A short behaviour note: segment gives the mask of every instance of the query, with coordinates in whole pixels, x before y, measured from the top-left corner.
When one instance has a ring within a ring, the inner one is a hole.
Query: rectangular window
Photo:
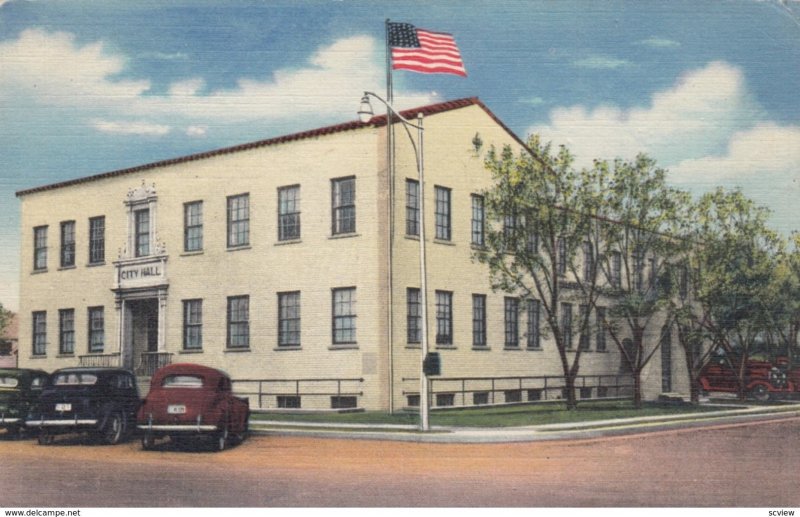
[[[641,292],[644,287],[644,261],[645,259],[644,254],[638,251],[634,251],[633,255],[634,269],[634,287],[637,292]]]
[[[333,313],[332,331],[334,344],[356,344],[356,287],[334,289],[332,293]]]
[[[564,345],[566,349],[571,349],[573,344],[572,339],[572,322],[573,308],[571,303],[562,303],[561,308],[562,308],[561,321],[562,337]]]
[[[455,397],[455,393],[440,393],[436,395],[436,406],[454,406]]]
[[[75,221],[65,221],[60,224],[61,236],[60,261],[60,267],[71,267],[75,265]]]
[[[451,241],[451,190],[445,187],[435,186],[435,235],[436,239]]]
[[[473,405],[484,405],[489,403],[489,392],[484,391],[482,392],[473,392]]]
[[[59,312],[59,353],[63,355],[69,355],[74,354],[74,342],[75,338],[74,325],[74,309],[61,309]]]
[[[606,308],[599,305],[596,309],[596,347],[597,351],[606,351],[606,331],[605,327],[606,313]]]
[[[583,278],[585,282],[592,282],[594,273],[594,253],[593,248],[591,242],[586,241],[583,245]]]
[[[472,202],[471,239],[472,244],[478,246],[485,246],[485,217],[484,198],[479,195],[472,195]]]
[[[150,216],[149,209],[142,209],[134,211],[134,236],[135,256],[138,257],[148,256],[150,253]]]
[[[46,350],[47,337],[46,330],[46,311],[37,311],[32,313],[32,337],[33,355],[37,356],[46,355]]]
[[[621,253],[618,251],[613,251],[611,255],[611,279],[612,287],[617,289],[621,288],[621,267],[622,269]]]
[[[436,344],[449,345],[453,345],[452,300],[453,293],[448,291],[435,291],[436,301]]]
[[[249,225],[250,221],[249,210],[249,194],[239,194],[241,195],[229,196],[227,199],[227,241],[228,247],[235,247],[248,245],[250,243],[249,238],[250,229]]]
[[[540,304],[539,300],[531,299],[527,301],[527,348],[532,349],[538,349],[541,347],[540,336]]]
[[[509,297],[505,297],[504,301],[505,325],[505,348],[515,348],[519,347],[519,301],[517,298]]]
[[[357,408],[357,396],[331,396],[331,409],[350,409]]]
[[[515,240],[517,231],[518,219],[514,208],[511,213],[504,216],[503,221],[503,232],[507,248],[513,250],[517,244]]]
[[[88,328],[88,349],[89,353],[102,353],[104,349],[105,336],[104,331],[104,307],[100,306],[98,307],[89,307],[87,312]]]
[[[195,251],[199,251],[203,249],[203,201],[195,201],[184,204],[184,251],[188,252]]]
[[[249,348],[250,342],[249,337],[249,296],[243,296],[227,297],[227,348]]]
[[[301,237],[300,189],[299,185],[278,188],[278,203],[279,207],[278,224],[278,240],[283,241],[297,239]]]
[[[283,395],[278,395],[276,398],[278,408],[295,409],[301,408],[301,396]]]
[[[356,232],[356,179],[353,177],[332,180],[332,235],[351,233]]]
[[[300,346],[301,328],[301,320],[300,291],[278,293],[278,347],[296,346]]]
[[[533,254],[538,253],[539,249],[539,237],[538,232],[535,227],[528,229],[528,239],[526,245],[528,252]]]
[[[587,320],[589,316],[589,305],[579,305],[579,323],[580,327],[579,346],[582,350],[590,350],[591,345],[590,340],[589,323]]]
[[[419,182],[415,180],[406,179],[406,235],[414,236],[418,236],[420,232],[420,209],[419,186]]]
[[[473,314],[472,321],[473,347],[479,348],[487,346],[486,317],[486,295],[472,294],[472,300]]]
[[[421,294],[419,289],[415,288],[407,288],[407,344],[420,343],[422,336],[421,319],[422,321]]]
[[[105,261],[105,217],[103,216],[89,218],[89,264],[97,264]]]
[[[183,350],[201,350],[203,345],[202,324],[202,299],[193,299],[189,300],[183,300]]]
[[[504,390],[504,401],[507,403],[518,403],[522,401],[522,390]]]
[[[567,250],[566,241],[564,237],[559,237],[557,243],[557,267],[559,275],[566,275],[567,269]]]
[[[47,226],[34,227],[34,270],[43,270],[47,268]]]

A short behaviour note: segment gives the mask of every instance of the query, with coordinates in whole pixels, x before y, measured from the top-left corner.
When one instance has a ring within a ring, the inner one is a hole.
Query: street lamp
[[[428,351],[427,292],[426,268],[425,225],[425,209],[423,153],[423,115],[420,111],[417,115],[416,124],[403,117],[390,103],[374,93],[365,91],[362,97],[358,114],[361,121],[366,123],[373,117],[374,113],[370,101],[370,97],[377,99],[393,114],[401,121],[414,149],[418,172],[420,212],[419,233],[419,261],[420,273],[421,315],[422,336],[421,341],[420,379],[420,430],[425,431],[429,430],[429,394],[428,381],[424,366]],[[415,141],[409,128],[417,129],[417,137]],[[391,131],[391,117],[387,117],[387,131]],[[393,198],[390,202],[394,202]]]

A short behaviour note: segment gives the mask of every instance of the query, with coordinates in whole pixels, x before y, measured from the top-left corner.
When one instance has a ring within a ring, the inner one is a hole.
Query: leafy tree
[[[766,302],[771,320],[768,333],[777,353],[788,356],[790,362],[793,366],[800,359],[797,355],[798,339],[800,332],[800,233],[794,233],[791,237],[793,247],[792,251],[785,250],[778,255],[776,268],[772,277],[772,284],[768,290]]]
[[[10,324],[13,314],[12,312],[8,310],[3,307],[2,303],[0,303],[0,346],[9,346],[10,344],[4,338],[6,330]]]
[[[604,221],[597,215],[603,204],[603,193],[608,181],[603,169],[576,172],[573,167],[573,157],[565,147],[553,150],[550,144],[542,144],[537,135],[528,140],[528,149],[515,156],[510,147],[505,147],[499,152],[493,148],[487,153],[486,166],[494,179],[494,186],[484,193],[488,224],[484,248],[476,253],[476,259],[488,264],[493,289],[515,294],[524,300],[537,300],[546,326],[546,333],[551,334],[558,350],[566,388],[567,408],[576,408],[575,381],[578,374],[582,347],[573,345],[573,336],[589,333],[590,311],[600,294],[596,263]],[[574,317],[569,309],[585,307]]]
[[[668,280],[668,273],[681,247],[675,236],[681,235],[681,209],[689,204],[688,193],[666,185],[665,170],[656,166],[655,161],[641,153],[632,161],[614,161],[607,201],[609,216],[616,224],[607,224],[604,239],[607,251],[602,269],[610,286],[615,292],[609,312],[608,331],[633,379],[635,407],[640,408],[642,403],[641,374],[658,349],[672,324],[669,317],[665,323],[660,319],[669,304],[670,293],[662,284]],[[656,322],[663,323],[657,339],[646,339],[648,334],[656,334],[651,329]],[[599,169],[610,167],[604,162],[598,162],[594,168]]]

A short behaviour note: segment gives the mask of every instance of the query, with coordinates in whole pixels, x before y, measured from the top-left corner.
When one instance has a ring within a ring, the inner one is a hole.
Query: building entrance
[[[139,370],[147,361],[147,353],[158,353],[159,333],[159,303],[157,298],[125,300],[125,350],[129,352],[125,354],[125,368]]]

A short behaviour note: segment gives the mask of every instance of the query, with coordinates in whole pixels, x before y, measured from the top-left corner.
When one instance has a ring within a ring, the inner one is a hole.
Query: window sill
[[[418,242],[420,240],[419,235],[417,235],[405,234],[404,237],[405,239],[410,240],[416,241]]]
[[[447,240],[436,238],[434,240],[433,238],[433,243],[438,244],[450,246],[456,246],[456,244],[451,240]]]
[[[248,347],[244,347],[240,348],[227,348],[223,351],[226,353],[234,353],[251,352],[251,349]]]
[[[597,350],[594,352],[598,353],[603,354],[607,354],[610,352],[607,350]]]
[[[346,233],[336,234],[327,237],[332,240],[335,239],[341,239],[359,237],[361,236],[361,234],[354,232],[350,233]]]
[[[58,268],[58,271],[60,271],[76,269],[76,267],[75,265],[72,265],[68,266],[62,266]]]
[[[487,346],[473,346],[472,349],[474,351],[491,351],[491,348]]]
[[[294,239],[289,239],[281,240],[277,241],[274,245],[276,246],[280,246],[296,244],[302,243],[302,239],[300,238],[292,238]]]
[[[64,354],[60,354],[56,355],[56,358],[74,358],[76,354],[72,353],[62,353]]]
[[[503,350],[506,351],[522,351],[523,349],[521,347],[517,346],[504,346]]]
[[[356,350],[359,348],[357,344],[353,343],[354,344],[349,344],[333,345],[328,347],[328,350],[336,351],[339,350]]]
[[[252,248],[250,244],[245,244],[247,245],[234,246],[230,246],[226,248],[226,251],[231,252],[233,252],[243,250],[248,250]]]
[[[274,351],[297,351],[302,350],[302,349],[301,345],[286,345],[282,346],[278,346],[273,348]]]
[[[32,276],[33,275],[47,273],[48,271],[47,267],[42,269],[35,269],[31,271]]]
[[[527,346],[526,351],[535,352],[539,352],[543,351],[543,349],[540,345],[539,347],[528,347]]]
[[[456,346],[449,344],[439,344],[435,345],[435,350],[456,350],[457,348]]]
[[[87,355],[90,356],[99,356],[104,355],[104,351],[102,350],[93,350],[95,351],[91,351],[87,352]]]
[[[201,249],[199,250],[185,251],[180,254],[181,257],[187,257],[192,256],[203,255],[205,250]]]
[[[487,251],[487,249],[486,245],[471,243],[471,249],[477,251]]]
[[[86,267],[95,267],[102,266],[106,265],[105,261],[101,261],[103,262],[97,262],[91,263],[91,262],[86,264]]]
[[[42,355],[36,354],[38,355],[33,355],[29,356],[29,359],[34,360],[46,359],[48,355],[44,354],[40,354]]]
[[[182,349],[177,352],[180,354],[199,354],[203,353],[203,349]]]
[[[421,344],[411,343],[412,344],[408,344],[404,347],[407,349],[414,350],[420,350],[421,348]]]

